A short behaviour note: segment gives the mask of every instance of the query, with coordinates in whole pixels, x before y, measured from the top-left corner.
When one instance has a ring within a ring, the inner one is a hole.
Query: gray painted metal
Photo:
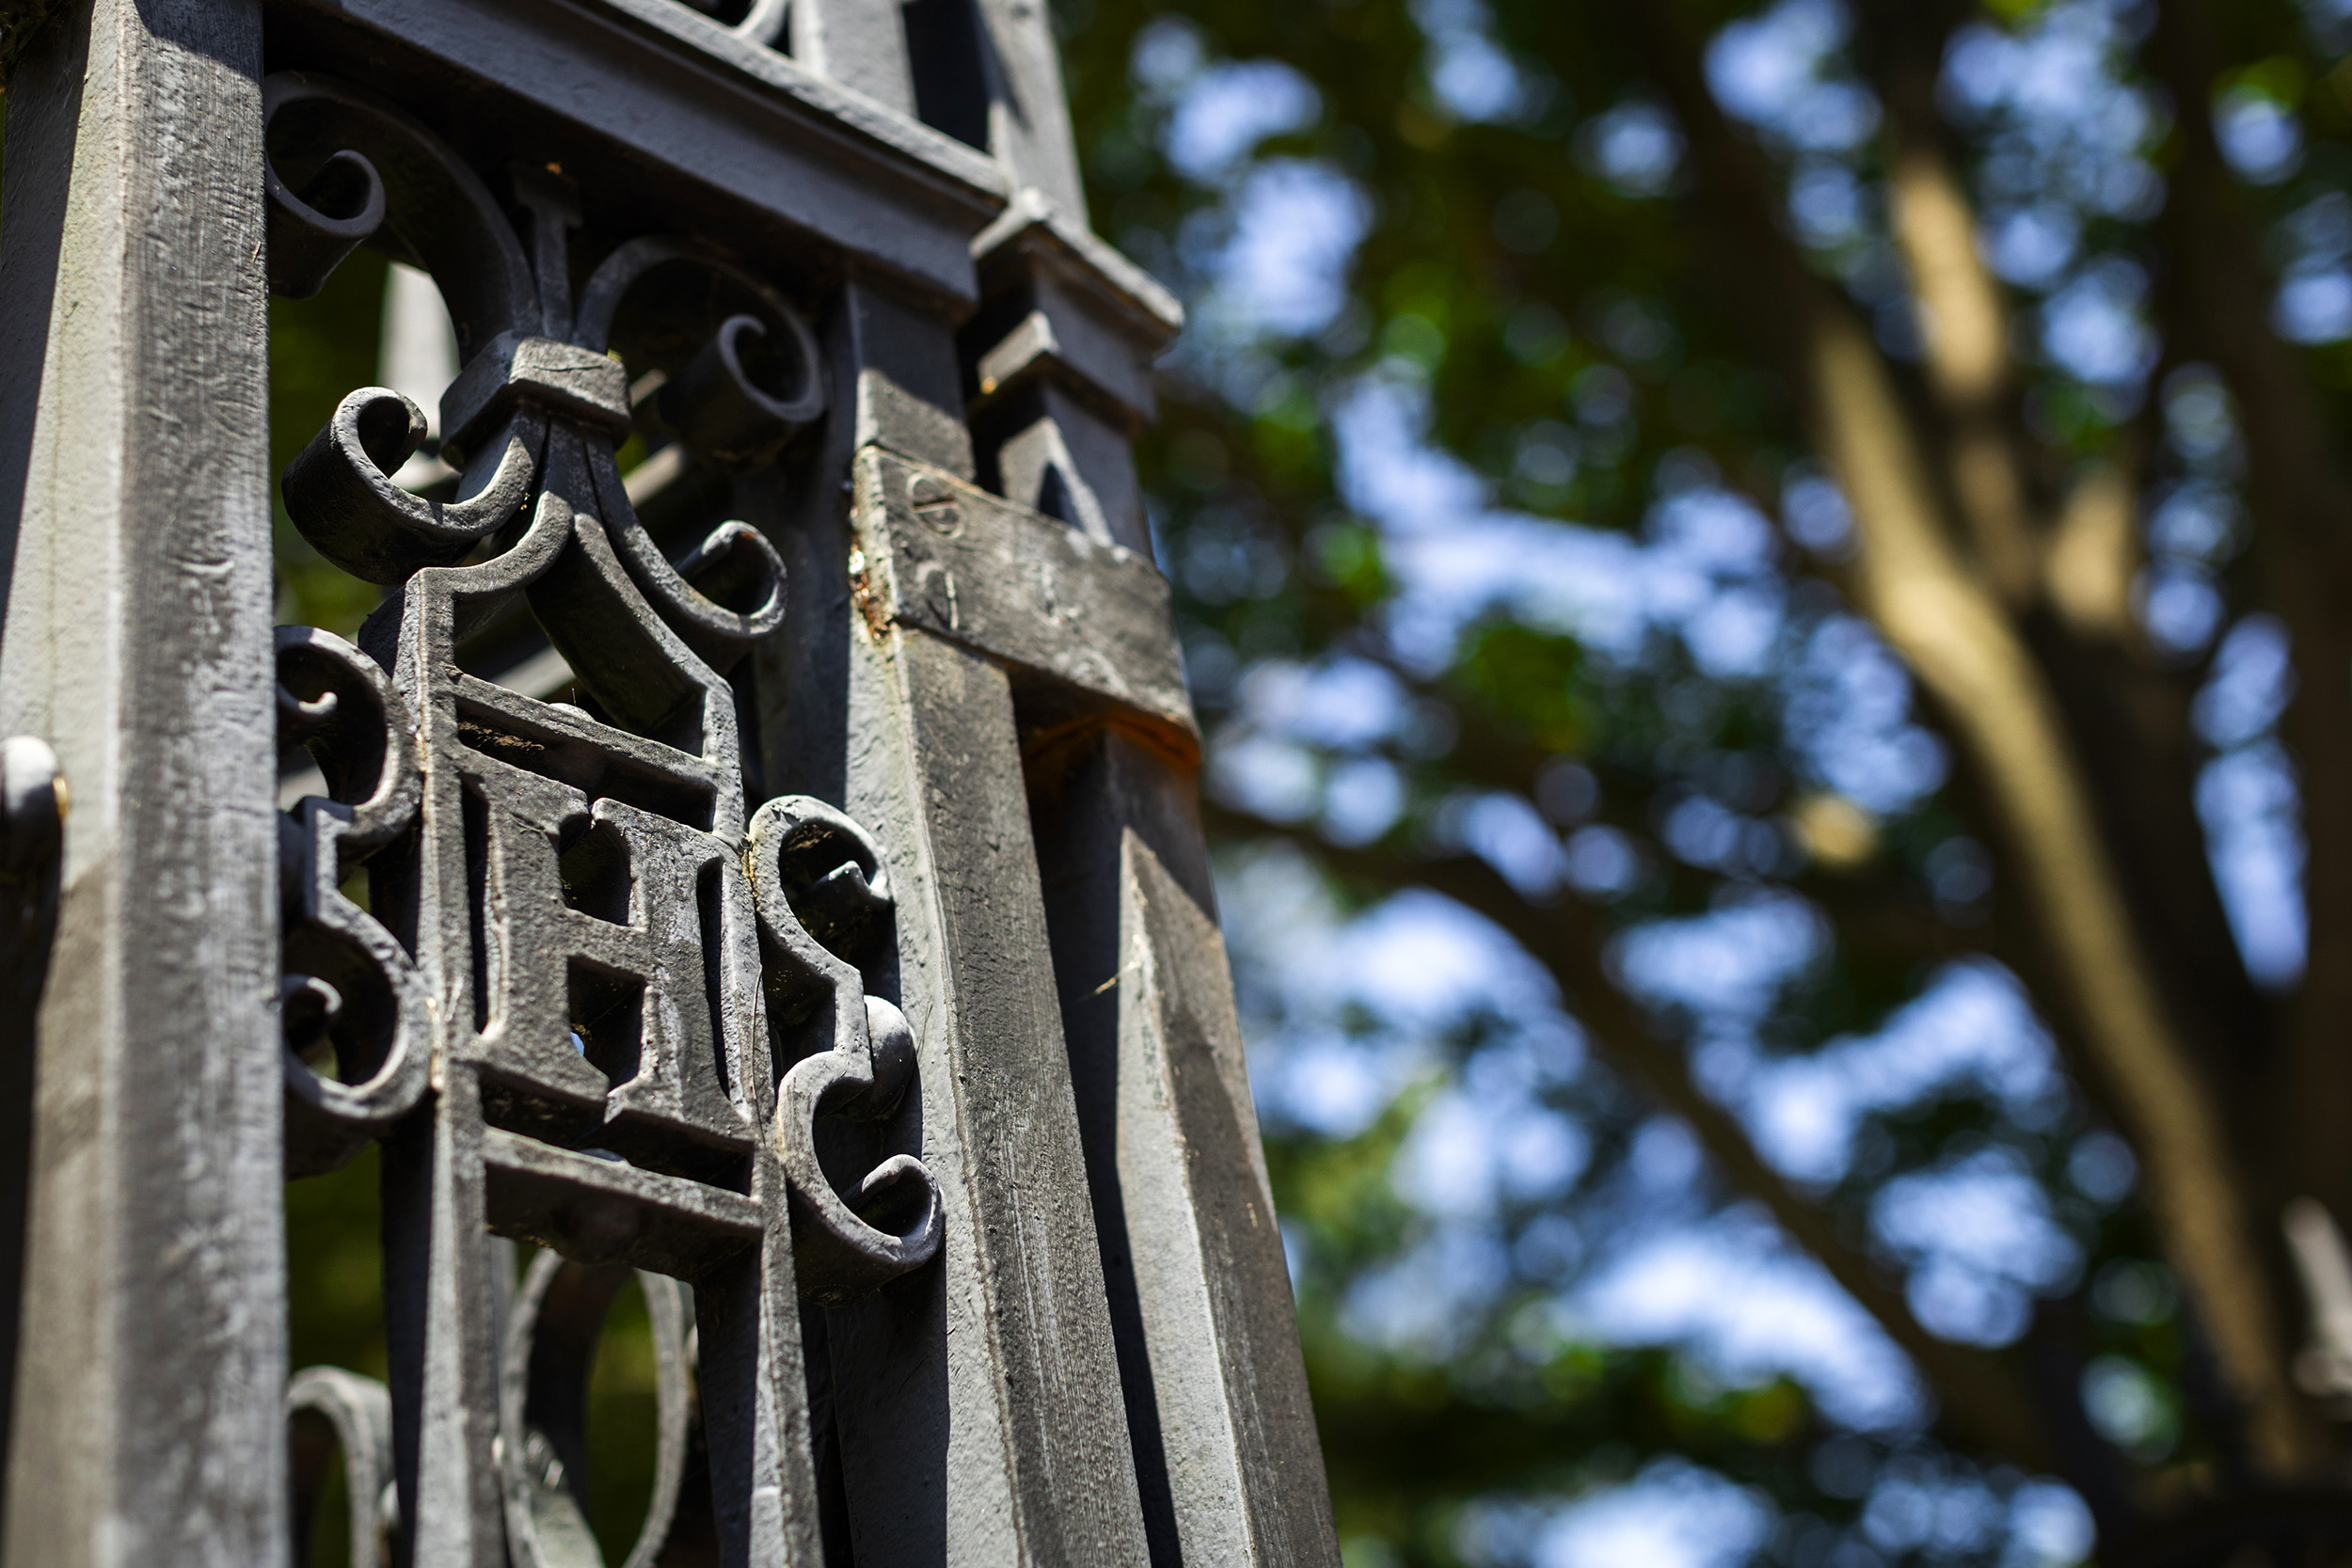
[[[1103,1243],[1130,1428],[1156,1563],[1299,1563],[1330,1561],[1332,1526],[1276,1223],[1192,791],[1148,730],[1071,727],[1035,750],[1029,763],[1031,795],[1044,822],[1040,847],[1057,980]]]
[[[10,8],[9,160],[0,257],[0,515],[10,516],[0,725],[46,739],[0,750],[0,976],[39,1022],[0,1036],[19,1137],[1,1132],[0,1265],[18,1434],[6,1441],[8,1563],[296,1560],[337,1449],[353,1499],[353,1560],[589,1568],[584,1384],[609,1304],[635,1279],[658,1345],[657,1501],[627,1564],[1336,1563],[1337,1553],[1191,792],[1200,748],[1126,443],[1151,416],[1151,362],[1179,324],[1173,301],[1088,231],[1050,31],[1035,0],[82,0],[28,38]],[[412,494],[388,478],[428,436],[421,410],[387,388],[357,388],[281,479],[288,514],[325,558],[389,593],[356,641],[286,626],[266,664],[261,288],[307,295],[362,244],[429,271],[451,308],[464,366],[440,404],[450,483]],[[278,1178],[327,1171],[381,1144],[390,1386],[325,1368],[284,1381]],[[264,736],[290,759],[273,790]]]
[[[1167,581],[1146,558],[968,484],[872,448],[861,452],[854,482],[856,531],[850,579],[862,617],[871,626],[915,627],[987,654],[1031,683],[1065,689],[1071,701],[1122,705],[1170,732],[1170,741],[1188,751],[1197,733],[1180,666]]]
[[[89,0],[61,9],[25,48],[8,86],[7,198],[0,212],[0,548],[8,569],[0,653],[0,734],[36,735],[52,746],[73,793],[54,946],[35,1031],[24,1251],[4,1530],[9,1564],[274,1562],[284,1555],[283,1321],[277,997],[278,923],[272,784],[260,87],[261,6],[230,0]]]

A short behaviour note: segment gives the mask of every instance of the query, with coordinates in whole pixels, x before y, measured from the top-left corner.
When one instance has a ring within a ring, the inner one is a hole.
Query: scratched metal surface
[[[673,0],[98,0],[40,21],[14,7],[0,326],[0,499],[14,515],[0,664],[1,796],[0,974],[25,1022],[1,1037],[24,1155],[0,1170],[3,1372],[58,1414],[42,1432],[5,1431],[8,1562],[302,1560],[330,1474],[348,1489],[352,1561],[590,1568],[587,1380],[611,1304],[642,1292],[655,1337],[654,1502],[626,1564],[1337,1563],[1192,793],[1200,746],[1127,443],[1151,417],[1151,363],[1181,322],[1169,297],[1089,231],[1050,32],[1033,0],[756,0],[717,16]],[[433,420],[398,391],[358,387],[277,483],[310,546],[385,597],[355,640],[262,621],[268,524],[258,468],[263,291],[310,295],[360,245],[427,271],[450,308],[461,361]],[[278,1181],[329,1172],[381,1145],[389,1385],[332,1367],[284,1373]],[[423,447],[454,476],[412,492],[389,478]],[[65,430],[98,485],[58,483]],[[100,145],[107,115],[151,134]]]

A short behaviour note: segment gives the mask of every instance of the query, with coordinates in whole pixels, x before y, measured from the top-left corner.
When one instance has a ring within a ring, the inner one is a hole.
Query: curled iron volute
[[[918,1159],[903,1152],[883,1157],[844,1192],[834,1186],[816,1157],[815,1126],[821,1117],[878,1121],[900,1104],[914,1074],[914,1046],[907,1021],[895,1006],[880,998],[862,997],[862,1039],[807,1057],[790,1069],[778,1087],[777,1130],[779,1151],[791,1190],[795,1266],[800,1293],[812,1300],[835,1304],[858,1299],[929,1260],[939,1248],[943,1207],[935,1178]]]
[[[273,161],[265,163],[268,203],[266,222],[267,273],[272,292],[290,298],[308,298],[316,294],[335,269],[358,245],[373,236],[388,214],[384,184],[373,164],[359,152],[344,150],[328,157],[295,194],[282,180]]]
[[[659,412],[689,448],[722,469],[744,473],[767,466],[797,433],[822,415],[827,400],[820,357],[812,333],[795,311],[777,311],[782,329],[773,332],[757,317],[742,313],[727,318],[695,356],[662,387],[658,396]],[[782,383],[772,389],[763,380]]]
[[[289,1467],[293,1497],[294,1562],[297,1568],[309,1568],[312,1540],[311,1525],[326,1497],[333,1458],[339,1450],[343,1460],[348,1532],[345,1559],[352,1568],[382,1568],[390,1561],[397,1510],[391,1394],[383,1383],[333,1366],[311,1366],[292,1375],[285,1393]]]
[[[636,515],[608,448],[590,454],[606,534],[620,563],[656,614],[715,673],[729,672],[759,641],[781,626],[786,610],[786,566],[778,551],[763,533],[738,519],[723,523],[675,563],[660,551]]]
[[[790,1190],[795,1266],[802,1295],[832,1304],[856,1299],[928,1261],[938,1250],[943,1213],[937,1182],[926,1165],[908,1153],[887,1154],[855,1180],[837,1184],[818,1158],[819,1119],[879,1123],[893,1117],[915,1081],[917,1063],[912,1030],[898,1006],[866,994],[851,958],[878,939],[891,905],[879,850],[864,829],[836,808],[804,796],[767,801],[752,821],[745,852],[757,913],[773,1022],[784,1029],[821,1033],[827,1045],[803,1054],[779,1082],[773,1130],[775,1148]]]
[[[879,847],[860,823],[824,801],[796,795],[768,801],[752,820],[747,853],[755,899],[761,911],[771,1017],[785,1025],[799,1024],[829,998],[843,977],[857,984],[853,963],[893,911],[893,897]]]
[[[280,819],[280,879],[285,931],[285,970],[281,993],[287,1174],[298,1177],[334,1170],[420,1102],[427,1086],[430,1043],[426,990],[406,952],[386,927],[340,891],[349,870],[405,833],[416,815],[421,790],[407,705],[381,668],[346,641],[315,627],[285,626],[276,636],[281,750],[307,746],[319,765],[328,794],[307,796]],[[323,1048],[333,1053],[332,1075],[311,1063]]]
[[[453,564],[497,529],[516,519],[529,500],[547,429],[544,416],[526,406],[517,409],[500,438],[491,439],[460,481],[458,498],[445,502],[425,499],[394,484],[389,477],[421,443],[427,426],[416,404],[388,388],[363,388],[343,397],[334,416],[288,467],[280,484],[287,509],[300,532],[328,560],[364,581],[395,585],[422,566]]]

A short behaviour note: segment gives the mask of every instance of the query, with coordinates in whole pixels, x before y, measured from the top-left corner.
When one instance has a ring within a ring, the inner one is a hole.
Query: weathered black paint
[[[429,1564],[583,1564],[581,1389],[606,1304],[642,1270],[662,1369],[656,1514],[630,1558],[749,1564],[1337,1562],[1190,789],[1199,748],[1126,443],[1151,416],[1151,362],[1179,322],[1172,300],[1088,231],[1051,38],[1036,0],[86,0],[32,40],[11,89],[0,376],[0,495],[10,519],[0,724],[51,740],[80,801],[64,835],[57,936],[0,956],[48,982],[35,1039],[9,1069],[35,1079],[17,1411],[73,1412],[7,1452],[8,1562],[281,1561],[287,1418],[299,1518],[340,1445],[355,1498],[397,1483],[396,1540],[357,1519],[354,1552]],[[359,388],[283,480],[289,512],[323,554],[392,592],[355,646],[297,627],[269,656],[261,292],[308,293],[358,244],[430,270],[453,308],[466,367],[440,404],[455,485],[418,498],[384,478],[427,436],[421,409]],[[326,1368],[284,1380],[277,1180],[323,1170],[382,1140],[389,1391]],[[271,733],[294,760],[269,813]],[[625,476],[612,452],[636,431],[654,455]],[[549,1248],[524,1275],[505,1237]]]

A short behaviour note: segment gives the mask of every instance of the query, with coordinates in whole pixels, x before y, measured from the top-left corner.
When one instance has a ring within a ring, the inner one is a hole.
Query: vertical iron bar
[[[1029,786],[1071,1073],[1075,1088],[1136,1464],[1154,1568],[1338,1563],[1339,1554],[1279,1233],[1276,1224],[1197,807],[1193,737],[1170,735],[1148,747],[1114,726],[1051,740],[1067,721],[1050,699],[1032,725]],[[1015,233],[984,261],[981,323],[1004,331],[1025,309],[1067,350],[1090,341],[1085,368],[1046,376],[995,418],[997,480],[1027,505],[1046,504],[1039,465],[1068,465],[1057,483],[1087,492],[1061,518],[1146,554],[1152,550],[1125,434],[1100,412],[1111,402],[1147,421],[1157,334],[1131,314],[1124,336],[1099,337],[1089,315]],[[991,147],[1023,192],[1042,195],[1042,227],[1086,228],[1086,200],[1048,12],[1033,0],[977,0],[992,66]],[[1092,404],[1071,395],[1064,378],[1093,380]],[[1051,265],[1064,274],[1101,263],[1084,254]],[[983,357],[995,347],[982,331],[966,345]],[[1125,391],[1105,398],[1104,377]]]
[[[39,1016],[23,1341],[14,1402],[21,1439],[8,1456],[6,1560],[29,1565],[279,1563],[286,1555],[283,1289],[270,523],[266,481],[266,340],[258,0],[83,0],[59,11],[24,53],[8,87],[8,191],[0,244],[0,733],[31,732],[54,745],[73,792],[55,963]]]
[[[857,451],[881,447],[959,475],[973,470],[951,325],[856,277],[845,285],[829,342],[844,413],[798,517],[778,535],[795,568],[790,656],[771,670],[790,697],[768,708],[764,738],[772,784],[838,797],[853,816],[881,826],[897,895],[898,946],[868,982],[904,1007],[917,1041],[919,1095],[901,1130],[940,1181],[946,1211],[941,1259],[858,1305],[830,1309],[828,1341],[850,1538],[859,1568],[935,1568],[939,1564],[1144,1564],[1147,1557],[1027,819],[1009,679],[998,664],[918,630],[876,623],[873,605],[841,593],[838,563],[850,556],[848,480]]]
[[[1030,783],[1062,1009],[1102,1242],[1154,1567],[1337,1563],[1337,1547],[1279,1232],[1271,1198],[1191,781],[1166,758],[1117,731],[1101,731],[1034,762]]]

